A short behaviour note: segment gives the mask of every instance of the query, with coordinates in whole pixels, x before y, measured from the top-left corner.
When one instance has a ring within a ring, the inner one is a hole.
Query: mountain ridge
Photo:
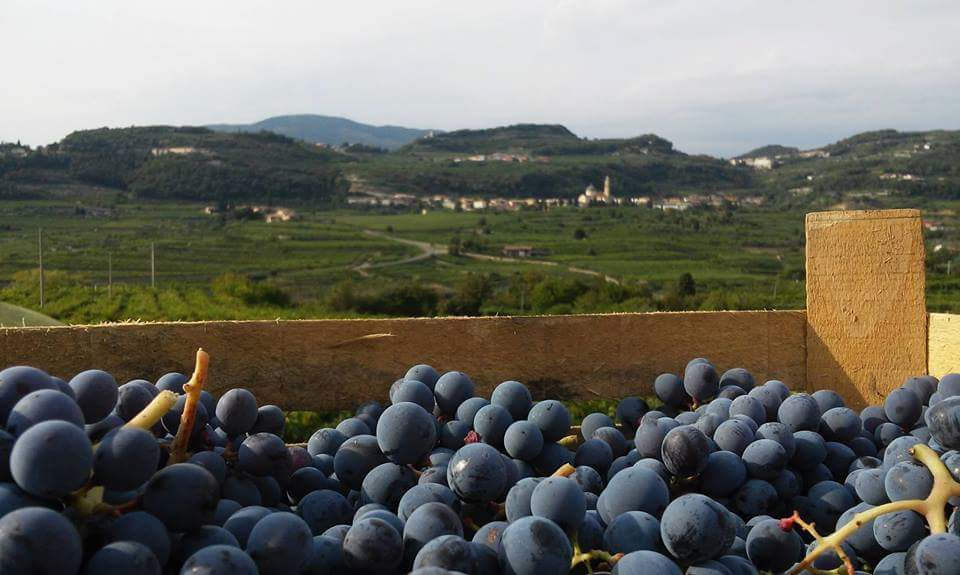
[[[363,123],[344,117],[315,114],[289,114],[271,117],[249,124],[234,124],[228,123],[210,124],[205,126],[213,131],[230,133],[267,131],[316,144],[325,144],[331,146],[339,146],[345,143],[356,144],[393,150],[438,130],[413,128],[393,125],[376,125]]]

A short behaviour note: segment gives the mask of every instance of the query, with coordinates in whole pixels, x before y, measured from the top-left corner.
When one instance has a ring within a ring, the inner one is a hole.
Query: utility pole
[[[151,264],[151,288],[154,289],[155,287],[155,246],[154,242],[151,242],[151,254],[150,258]]]
[[[108,255],[108,298],[112,298],[112,251]]]
[[[39,273],[40,308],[44,308],[44,280],[43,257],[42,228],[38,228],[38,251]]]

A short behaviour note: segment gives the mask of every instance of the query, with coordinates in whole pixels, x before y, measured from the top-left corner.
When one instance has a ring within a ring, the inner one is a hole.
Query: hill
[[[253,133],[265,131],[312,143],[320,143],[338,147],[345,143],[355,144],[392,150],[435,132],[434,130],[418,129],[387,125],[383,126],[370,125],[339,117],[308,114],[274,116],[252,124],[215,124],[206,126],[214,131],[230,133],[246,132]]]
[[[106,128],[74,132],[58,143],[39,149],[0,154],[0,195],[35,195],[38,189],[47,192],[52,185],[85,185],[121,190],[140,198],[228,202],[240,200],[266,202],[282,199],[328,201],[341,190],[338,163],[344,159],[342,155],[280,135],[265,132],[226,134],[195,127],[152,126],[112,129]]]
[[[8,303],[0,302],[0,327],[41,326],[49,326],[62,325],[62,323],[41,313]]]
[[[800,148],[778,145],[766,145],[752,150],[735,158],[738,159],[764,157],[769,157],[773,158],[786,155],[792,155],[800,152]]]

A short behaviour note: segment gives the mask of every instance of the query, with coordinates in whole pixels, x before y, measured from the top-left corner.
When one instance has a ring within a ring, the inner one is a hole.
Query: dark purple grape
[[[603,548],[611,553],[628,553],[640,550],[659,551],[663,549],[660,528],[660,522],[653,516],[648,513],[640,511],[629,511],[618,516],[607,528],[603,536]]]
[[[499,449],[503,447],[504,443],[504,437],[507,429],[514,422],[508,410],[504,407],[496,404],[492,404],[482,407],[477,413],[473,421],[473,428],[480,436],[482,441]]]
[[[499,405],[507,409],[514,421],[524,420],[533,406],[532,397],[528,389],[522,383],[515,381],[504,381],[497,386],[492,392],[490,400],[492,404]]]
[[[665,546],[672,555],[682,562],[689,563],[705,560],[720,556],[733,542],[736,534],[736,526],[728,511],[712,499],[700,494],[687,494],[679,497],[668,505],[661,519],[661,535]]]
[[[619,560],[612,571],[612,575],[644,575],[656,573],[658,575],[683,575],[680,567],[672,560],[666,556],[656,552],[647,550],[641,550],[626,554]]]
[[[818,429],[822,413],[816,400],[808,394],[796,394],[789,397],[782,402],[778,410],[778,420],[789,427],[794,432],[807,430],[814,431]]]
[[[884,402],[884,413],[888,421],[903,427],[908,428],[918,421],[921,415],[923,405],[920,398],[911,390],[903,388],[899,388],[890,392],[887,396]]]
[[[549,477],[537,483],[531,496],[530,507],[532,515],[546,518],[551,520],[568,533],[573,533],[583,520],[586,510],[584,493],[576,482],[566,477]]]
[[[548,443],[557,441],[569,434],[571,423],[571,417],[569,412],[563,404],[554,400],[545,400],[535,404],[529,412],[528,420],[535,424],[541,430],[544,441]]]
[[[349,568],[361,572],[385,572],[396,568],[400,563],[403,557],[403,541],[400,534],[387,522],[378,518],[366,518],[351,526],[342,542],[342,555],[344,564]]]
[[[183,386],[189,381],[189,377],[183,374],[175,372],[171,372],[163,375],[157,380],[156,387],[161,390],[171,391],[180,395],[184,394]]]
[[[743,461],[734,453],[727,451],[717,451],[709,455],[707,465],[700,475],[700,490],[705,494],[714,498],[731,496],[747,481],[747,470]]]
[[[905,560],[905,575],[948,575],[960,573],[960,536],[943,532],[942,534],[932,534],[926,537],[908,551]]]
[[[274,434],[282,437],[285,429],[285,415],[281,408],[275,405],[266,405],[258,407],[257,417],[253,426],[250,432],[255,433],[265,432]]]
[[[443,503],[431,502],[422,505],[415,510],[406,521],[402,538],[404,550],[403,555],[406,561],[412,562],[422,547],[432,540],[442,535],[452,535],[463,536],[463,526],[459,517],[452,509]]]
[[[32,392],[43,389],[58,390],[58,387],[49,375],[38,369],[27,366],[13,366],[0,371],[0,426],[6,426],[9,412],[21,398]]]
[[[702,402],[714,397],[719,390],[719,377],[715,368],[710,364],[706,362],[696,362],[688,365],[684,373],[683,382],[684,389],[689,396],[700,402]]]
[[[204,468],[192,464],[182,463],[168,466],[155,473],[147,484],[142,499],[142,508],[158,518],[172,531],[187,531],[212,522],[220,497],[220,489],[214,476]]]
[[[669,491],[665,482],[657,473],[646,468],[636,466],[628,468],[614,476],[602,493],[597,503],[597,510],[603,519],[604,523],[608,525],[619,515],[628,511],[644,511],[658,518],[669,503]]]
[[[361,492],[361,504],[374,503],[379,503],[386,506],[392,511],[397,510],[403,494],[417,483],[416,474],[407,466],[387,462],[376,467],[367,474],[362,483]]]
[[[111,523],[106,529],[104,536],[106,542],[127,541],[135,541],[148,547],[156,557],[160,565],[166,565],[171,549],[171,542],[166,528],[162,522],[154,516],[143,511],[133,511],[122,515]]]
[[[89,479],[93,464],[93,453],[91,444],[81,427],[65,421],[53,420],[38,423],[26,430],[16,441],[10,455],[10,469],[12,477],[23,490],[38,497],[47,498],[59,498],[81,488]]]
[[[218,483],[222,485],[226,479],[227,469],[226,463],[222,455],[213,451],[202,451],[194,454],[187,462],[201,466],[206,469],[214,476]]]
[[[348,439],[345,435],[333,428],[322,428],[313,433],[308,442],[308,451],[311,455],[324,454],[333,456],[344,442]]]
[[[499,551],[500,562],[505,572],[518,575],[544,575],[569,572],[572,555],[572,547],[565,533],[553,522],[544,518],[531,516],[522,518],[510,524],[504,532]]]
[[[758,569],[775,572],[787,571],[796,561],[803,549],[803,543],[799,535],[792,528],[784,529],[778,519],[767,519],[753,526],[746,540],[746,549],[748,556]]]
[[[126,422],[131,420],[145,408],[152,400],[155,396],[154,393],[158,392],[157,388],[145,380],[134,380],[121,385],[118,389],[118,394],[116,406],[116,414]]]
[[[67,395],[55,390],[43,389],[28,394],[18,401],[10,412],[7,421],[7,430],[15,436],[19,436],[30,427],[43,421],[59,420],[75,424],[79,429],[84,429],[84,417],[76,403]]]
[[[434,389],[437,405],[442,413],[449,415],[453,415],[457,413],[457,408],[465,401],[474,396],[474,384],[466,374],[458,371],[452,371],[443,374],[437,381]]]
[[[422,382],[432,390],[433,390],[440,375],[434,368],[426,364],[419,364],[409,368],[404,377],[404,379],[410,379]]]
[[[83,556],[81,537],[71,522],[60,513],[41,507],[27,507],[12,511],[0,518],[0,572],[16,574],[60,575],[78,573]]]
[[[381,451],[389,460],[399,464],[413,464],[419,462],[435,446],[437,439],[437,430],[435,418],[419,405],[409,402],[394,403],[385,410],[379,421],[376,437]]]
[[[698,474],[707,466],[707,459],[712,450],[708,439],[700,430],[693,426],[687,425],[677,427],[666,434],[663,441],[661,452],[661,457],[664,464],[672,474],[682,477],[690,477]]]
[[[244,507],[232,514],[223,524],[223,528],[233,534],[241,547],[245,548],[250,533],[255,525],[264,517],[273,512],[269,508],[256,505]],[[302,513],[302,506],[300,510]]]
[[[231,436],[236,436],[250,431],[256,422],[258,414],[258,408],[256,399],[252,393],[245,389],[237,388],[228,391],[220,398],[216,405],[216,416],[221,428]]]
[[[343,572],[345,568],[342,551],[342,542],[334,538],[320,535],[313,538],[311,555],[301,570],[299,575],[331,575]]]
[[[212,575],[258,575],[259,571],[255,562],[248,554],[235,547],[227,545],[213,545],[199,550],[188,558],[184,564],[181,573]]]
[[[103,370],[88,370],[75,375],[68,384],[73,391],[76,402],[83,414],[84,419],[87,425],[101,420],[114,410],[118,397],[118,385],[113,376]]]
[[[393,391],[390,396],[392,405],[403,402],[410,402],[418,405],[431,414],[436,405],[435,399],[432,389],[422,382],[414,380],[402,380]]]
[[[282,439],[275,435],[268,433],[257,433],[246,438],[242,443],[239,450],[237,461],[238,468],[245,472],[255,476],[265,476],[269,475],[288,476],[291,469],[291,455]]]
[[[822,389],[814,392],[811,396],[817,403],[821,413],[826,413],[828,410],[839,407],[845,407],[845,403],[840,395],[834,391],[826,389]]]
[[[120,427],[106,434],[98,446],[93,458],[93,482],[111,490],[132,490],[147,482],[157,470],[160,458],[160,447],[152,434],[139,428],[131,427]]]
[[[312,550],[312,537],[310,529],[302,519],[293,513],[285,512],[275,512],[264,517],[256,523],[248,537],[245,549],[248,555],[254,560],[261,575],[285,575],[297,572],[306,562]]]
[[[475,557],[472,545],[457,535],[442,535],[425,544],[417,554],[413,563],[413,568],[418,569],[429,567],[436,567],[452,571],[467,573],[473,572],[475,563]]]
[[[503,494],[507,486],[507,475],[503,459],[498,451],[491,446],[481,443],[467,444],[455,453],[448,464],[447,481],[450,488],[464,501],[473,502],[493,501]]]

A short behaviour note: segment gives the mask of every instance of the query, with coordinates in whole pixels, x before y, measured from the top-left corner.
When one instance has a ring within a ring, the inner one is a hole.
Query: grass
[[[38,312],[11,304],[0,302],[0,327],[43,326],[49,326],[62,325],[62,323],[50,317]]]

